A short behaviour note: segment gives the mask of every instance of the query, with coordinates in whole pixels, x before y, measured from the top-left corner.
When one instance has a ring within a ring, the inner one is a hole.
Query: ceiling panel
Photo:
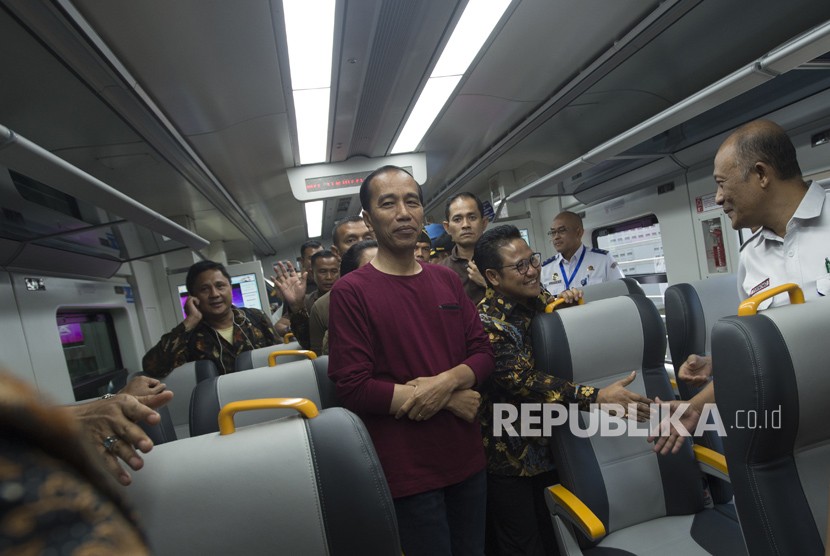
[[[233,2],[222,0],[110,0],[103,2],[95,0],[75,0],[74,4],[134,76],[175,122],[179,130],[186,135],[209,133],[227,128],[248,120],[285,113],[286,108],[281,82],[271,3],[267,0],[248,0]]]

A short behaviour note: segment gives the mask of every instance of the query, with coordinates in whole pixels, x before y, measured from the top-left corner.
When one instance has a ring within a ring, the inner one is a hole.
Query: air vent
[[[811,143],[812,147],[816,147],[824,144],[830,141],[830,130],[825,130],[821,132],[816,134],[811,137]]]

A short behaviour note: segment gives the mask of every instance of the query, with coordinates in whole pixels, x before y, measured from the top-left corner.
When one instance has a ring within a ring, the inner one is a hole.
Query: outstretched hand
[[[129,394],[119,393],[113,397],[68,407],[78,419],[82,433],[101,456],[107,471],[123,485],[130,485],[132,476],[119,464],[118,459],[123,460],[130,468],[137,471],[143,467],[144,462],[138,452],[147,453],[153,448],[153,442],[136,423],[142,421],[154,425],[160,423],[160,416],[152,407],[160,407],[172,399],[173,393],[167,390],[161,390],[154,393],[149,393],[138,398]]]
[[[623,414],[620,416],[626,416],[630,407],[636,407],[636,419],[641,422],[648,420],[650,416],[650,405],[653,401],[641,395],[631,391],[626,388],[636,377],[636,371],[632,371],[626,378],[617,381],[606,387],[600,389],[597,398],[597,402],[601,407],[606,404],[616,404],[623,407]]]
[[[691,354],[681,366],[678,372],[678,378],[693,386],[704,386],[712,374],[712,364],[711,357]]]
[[[668,404],[670,413],[681,412],[680,421],[671,419],[667,415],[650,434],[647,441],[655,443],[653,449],[661,455],[676,454],[683,445],[686,436],[690,436],[695,429],[702,414],[689,403],[673,400],[669,402],[664,402],[658,398],[654,400],[659,404]],[[681,428],[676,427],[679,423]]]

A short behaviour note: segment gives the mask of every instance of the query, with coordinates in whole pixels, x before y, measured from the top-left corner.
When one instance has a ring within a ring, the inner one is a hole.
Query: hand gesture
[[[469,279],[478,285],[482,287],[486,287],[486,283],[484,278],[477,267],[474,261],[470,260],[467,266],[467,272]]]
[[[712,374],[712,370],[711,357],[691,354],[681,366],[678,372],[678,378],[693,386],[704,386]]]
[[[139,399],[129,394],[117,394],[115,397],[67,407],[78,419],[82,433],[101,456],[106,470],[123,485],[130,485],[132,476],[119,465],[118,459],[122,460],[131,468],[137,471],[143,467],[144,461],[136,450],[146,453],[153,449],[153,442],[136,423],[142,420],[152,425],[160,422],[160,415],[143,402],[159,407],[174,397],[171,391],[164,390],[155,394],[150,394]]]
[[[159,380],[148,376],[140,375],[133,378],[129,383],[117,393],[124,394],[128,394],[137,397],[143,403],[155,409],[165,404],[156,404],[156,395],[166,391],[166,385]],[[147,403],[145,399],[152,403]]]
[[[307,286],[307,272],[298,273],[289,261],[278,261],[274,266],[275,275],[271,277],[275,287],[279,292],[285,304],[289,305],[293,312],[298,312],[302,310]]]
[[[636,406],[637,420],[641,422],[649,419],[650,415],[650,406],[651,400],[627,389],[625,387],[631,383],[636,376],[636,371],[632,371],[627,377],[599,390],[597,397],[597,401],[601,406],[604,404],[617,404],[623,407],[623,416],[627,416],[627,413],[632,405]]]
[[[696,428],[701,416],[700,412],[687,402],[682,402],[675,400],[664,402],[657,398],[655,400],[659,405],[668,403],[669,409],[672,414],[676,411],[682,411],[679,423],[684,430],[680,430],[675,426],[678,422],[667,417],[663,419],[657,427],[650,432],[647,442],[655,442],[653,449],[661,455],[675,454],[681,449],[686,436],[690,436]]]
[[[184,309],[186,316],[184,323],[187,330],[189,331],[196,327],[202,319],[203,316],[198,307],[199,305],[199,300],[192,296],[188,296]]]

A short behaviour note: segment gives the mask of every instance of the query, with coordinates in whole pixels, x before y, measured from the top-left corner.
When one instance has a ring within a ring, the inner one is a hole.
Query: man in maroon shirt
[[[486,501],[485,459],[481,435],[475,418],[481,396],[471,388],[483,382],[494,369],[493,353],[475,308],[452,269],[418,262],[412,254],[423,223],[422,192],[412,176],[401,168],[386,165],[366,177],[359,194],[366,222],[375,233],[379,252],[370,263],[340,279],[332,289],[329,323],[329,373],[345,406],[363,418],[379,456],[394,500],[403,550],[407,556],[483,555],[484,508]]]

